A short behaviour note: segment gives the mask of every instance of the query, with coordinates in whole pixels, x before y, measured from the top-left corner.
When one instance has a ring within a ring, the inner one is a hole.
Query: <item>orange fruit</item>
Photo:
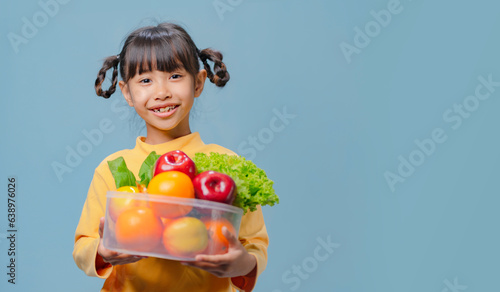
[[[110,198],[108,207],[109,215],[113,221],[117,221],[116,220],[119,214],[128,209],[135,206],[145,205],[147,201],[138,200],[131,198]],[[124,186],[117,189],[118,192],[139,193],[139,189],[137,187],[129,186]]]
[[[143,251],[151,251],[160,243],[163,229],[162,221],[155,215],[152,209],[144,206],[137,207],[133,207],[123,212],[118,216],[115,228],[115,234],[117,242],[122,248]]]
[[[178,171],[167,171],[156,175],[151,180],[147,188],[147,193],[154,195],[162,195],[183,198],[195,199],[194,188],[192,182],[188,175]],[[150,205],[158,216],[169,218],[179,217],[185,215],[191,211],[192,206],[172,203],[163,203],[150,201]]]
[[[165,228],[168,224],[174,220],[174,219],[162,217],[160,218],[164,227]]]
[[[208,244],[208,234],[203,222],[196,218],[192,217],[182,217],[169,222],[163,233],[163,244],[167,251],[172,255],[180,257],[190,257],[205,250]]]
[[[208,219],[202,219],[205,225],[208,232],[210,244],[209,250],[210,254],[222,254],[228,252],[229,243],[227,239],[223,234],[222,229],[225,226],[232,235],[237,236],[235,229],[230,221],[224,218],[216,219],[206,218]]]

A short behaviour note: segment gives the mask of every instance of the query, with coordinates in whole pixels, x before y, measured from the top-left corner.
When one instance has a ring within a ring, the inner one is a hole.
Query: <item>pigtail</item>
[[[198,55],[204,66],[204,67],[207,72],[207,76],[212,83],[219,87],[224,87],[227,82],[229,81],[230,77],[225,65],[222,61],[223,57],[221,53],[215,50],[209,49],[211,48],[207,48],[201,51],[197,50]],[[214,63],[214,71],[213,73],[207,61],[208,59]]]
[[[95,82],[95,86],[96,94],[105,98],[108,98],[115,92],[118,79],[118,73],[119,55],[114,56],[110,56],[105,59],[103,65],[98,74]],[[102,84],[105,80],[106,72],[113,67],[112,79],[112,83],[108,90],[104,91],[102,89]]]

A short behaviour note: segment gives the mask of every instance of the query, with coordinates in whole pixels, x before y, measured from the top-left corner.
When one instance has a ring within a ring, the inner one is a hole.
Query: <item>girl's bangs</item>
[[[196,72],[196,67],[193,63],[193,51],[190,55],[189,49],[183,46],[181,42],[174,42],[171,38],[161,37],[150,37],[146,38],[141,38],[139,37],[128,47],[125,58],[126,62],[125,66],[126,68],[127,80],[134,77],[137,74],[142,74],[146,72],[150,72],[154,70],[158,70],[164,72],[172,72],[181,68],[183,68],[189,72]],[[197,62],[197,57],[194,58]]]

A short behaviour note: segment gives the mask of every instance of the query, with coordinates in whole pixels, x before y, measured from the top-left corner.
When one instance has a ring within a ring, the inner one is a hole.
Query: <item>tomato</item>
[[[162,195],[183,198],[195,199],[195,198],[193,185],[191,179],[184,173],[177,171],[166,171],[158,174],[152,178],[147,188],[147,193],[154,195]],[[169,218],[173,218],[183,216],[190,212],[193,206],[179,204],[155,202],[151,201],[150,204],[153,209],[158,216]]]
[[[208,232],[209,237],[210,245],[207,252],[211,254],[222,254],[228,252],[229,243],[227,239],[223,234],[222,229],[225,226],[232,235],[237,236],[235,229],[230,221],[224,218],[216,219],[207,218],[203,220],[204,224]]]
[[[180,257],[190,257],[205,250],[208,244],[208,234],[203,222],[196,218],[192,217],[182,217],[169,222],[163,233],[163,244],[167,251],[172,255]]]
[[[142,251],[151,251],[157,246],[158,246],[161,240],[163,226],[162,221],[154,213],[152,209],[142,206],[137,207],[133,207],[125,211],[118,216],[115,228],[116,239],[119,245],[124,248]]]

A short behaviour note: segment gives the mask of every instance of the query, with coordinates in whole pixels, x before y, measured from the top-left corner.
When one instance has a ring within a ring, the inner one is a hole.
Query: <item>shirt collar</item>
[[[145,137],[139,136],[136,141],[136,148],[142,152],[148,154],[152,152],[152,151],[156,151],[157,154],[161,155],[165,153],[170,151],[183,149],[187,147],[193,147],[200,146],[204,145],[203,141],[202,141],[198,132],[196,132],[183,136],[168,142],[153,145],[145,143]]]

